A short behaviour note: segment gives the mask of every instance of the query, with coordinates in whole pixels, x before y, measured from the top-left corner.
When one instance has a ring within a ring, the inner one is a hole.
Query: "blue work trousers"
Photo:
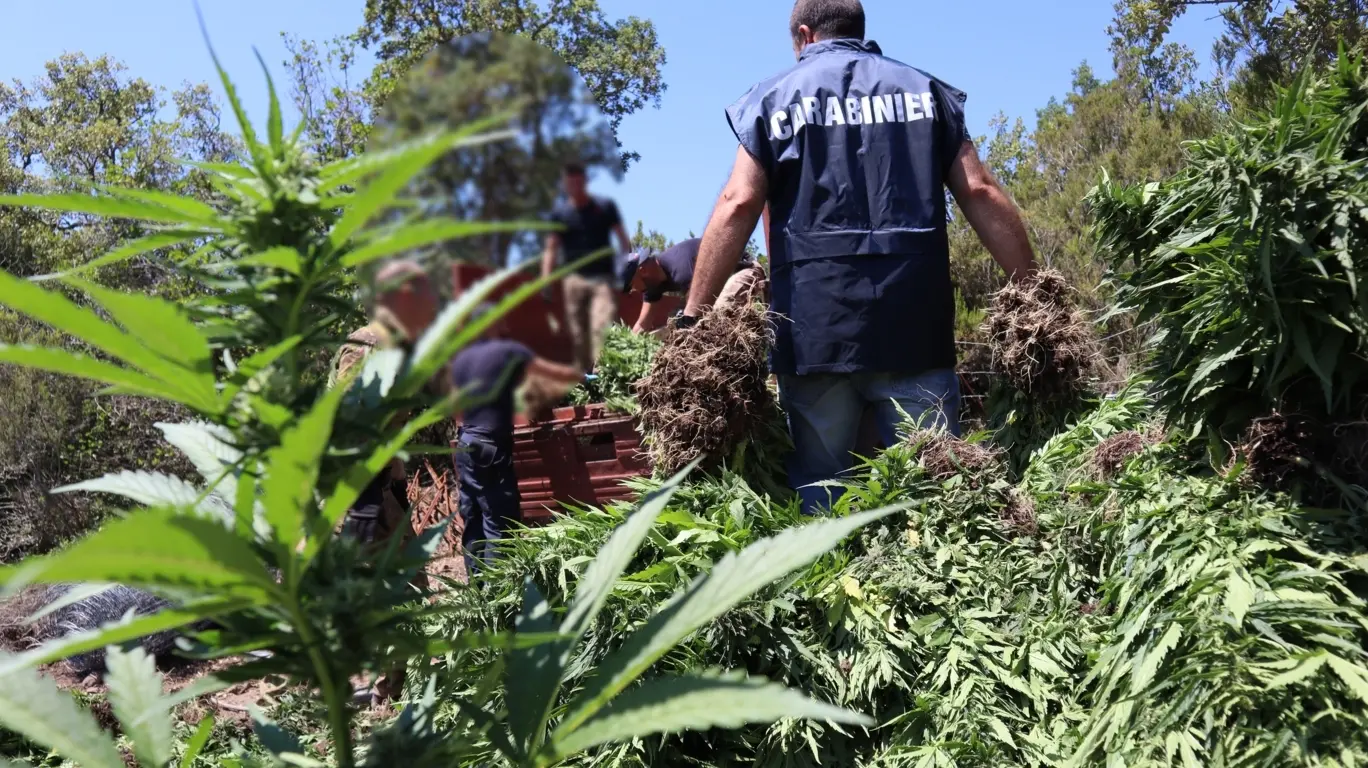
[[[958,376],[953,369],[938,369],[914,375],[874,373],[779,375],[780,401],[786,415],[795,450],[788,461],[789,484],[799,493],[804,513],[813,514],[826,508],[843,494],[843,488],[811,487],[812,483],[835,480],[854,466],[856,442],[866,405],[873,406],[880,438],[887,447],[897,443],[903,419],[898,406],[911,418],[911,426],[922,428],[945,428],[958,437],[960,400]]]
[[[459,511],[464,524],[462,546],[468,577],[473,578],[479,567],[491,563],[496,555],[494,543],[505,537],[512,524],[521,520],[520,499],[514,467],[512,442],[508,439],[496,439],[481,431],[463,427],[458,437],[459,450],[455,455],[459,486]]]

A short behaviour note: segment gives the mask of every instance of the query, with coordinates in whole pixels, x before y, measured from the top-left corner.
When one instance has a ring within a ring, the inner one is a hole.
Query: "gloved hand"
[[[590,373],[586,373],[584,376],[584,380],[586,383],[592,381],[596,380],[600,377],[598,375]]]
[[[672,331],[677,332],[687,331],[693,328],[699,320],[696,316],[685,315],[681,312],[672,317],[670,321],[670,327]]]

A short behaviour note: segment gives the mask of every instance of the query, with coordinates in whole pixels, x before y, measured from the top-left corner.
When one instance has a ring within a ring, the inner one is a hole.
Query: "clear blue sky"
[[[621,183],[597,182],[594,190],[615,197],[632,230],[638,220],[676,240],[702,231],[730,165],[736,147],[722,110],[755,82],[793,64],[786,28],[792,0],[692,0],[688,2],[600,0],[610,16],[640,15],[653,20],[668,57],[663,77],[668,87],[659,109],[649,107],[625,120],[620,133],[625,145],[643,156]],[[986,133],[989,119],[999,111],[1033,124],[1036,109],[1068,90],[1073,69],[1085,59],[1104,77],[1111,72],[1105,29],[1113,12],[1111,0],[961,0],[949,3],[920,0],[865,0],[870,35],[889,55],[929,71],[969,94],[967,112],[974,135]],[[40,74],[43,63],[67,51],[108,54],[126,63],[131,74],[171,89],[191,80],[217,82],[189,0],[46,0],[5,0],[0,36],[0,77],[28,79]],[[354,30],[361,20],[363,0],[200,0],[216,50],[243,94],[253,122],[264,120],[265,86],[251,49],[258,46],[281,87],[285,78],[282,30],[305,38],[322,39]],[[1211,41],[1220,25],[1201,7],[1177,22],[1172,39],[1192,45],[1205,65]]]

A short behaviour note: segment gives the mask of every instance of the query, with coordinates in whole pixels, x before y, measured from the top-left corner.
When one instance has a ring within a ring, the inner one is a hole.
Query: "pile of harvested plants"
[[[749,442],[766,420],[774,417],[777,407],[775,395],[767,385],[767,355],[774,331],[766,311],[756,303],[740,303],[707,311],[691,330],[673,332],[654,357],[649,374],[635,385],[640,409],[640,427],[656,470],[670,474],[699,458],[709,465],[729,458],[737,448]]]

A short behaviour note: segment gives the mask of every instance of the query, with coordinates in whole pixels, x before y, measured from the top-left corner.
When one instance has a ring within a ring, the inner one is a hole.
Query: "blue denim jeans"
[[[835,479],[853,467],[856,442],[866,405],[873,404],[880,437],[886,446],[896,444],[903,417],[898,411],[898,405],[910,416],[913,425],[922,428],[945,428],[958,437],[960,398],[958,377],[953,369],[939,369],[911,375],[869,373],[795,375],[779,376],[780,397],[795,448],[788,462],[789,483],[799,494],[804,512],[810,514],[827,507],[843,494],[841,488],[805,487],[817,482]]]
[[[462,546],[468,578],[474,579],[481,567],[492,562],[497,555],[495,543],[506,537],[513,524],[521,520],[520,497],[513,461],[512,443],[493,439],[482,431],[464,427],[458,433],[459,450],[454,457],[458,478],[459,499],[458,508],[464,524]]]

